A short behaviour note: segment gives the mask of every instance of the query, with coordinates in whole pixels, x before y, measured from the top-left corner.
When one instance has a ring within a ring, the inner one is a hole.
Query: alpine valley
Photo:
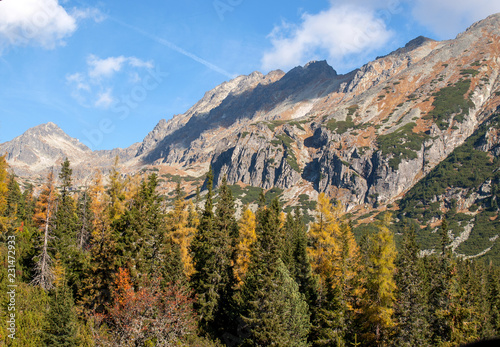
[[[489,258],[500,264],[500,221],[498,217],[500,188],[500,13],[476,23],[452,40],[442,42],[419,36],[401,48],[344,75],[340,75],[324,61],[314,61],[286,72],[277,70],[264,75],[258,72],[237,77],[214,88],[185,113],[160,121],[144,140],[125,149],[93,151],[50,122],[28,130],[21,136],[0,145],[0,153],[7,153],[7,162],[23,182],[42,182],[51,168],[59,168],[66,157],[71,161],[77,186],[84,186],[94,169],[110,170],[115,157],[119,156],[122,173],[158,172],[162,193],[172,198],[177,181],[193,196],[196,188],[203,185],[209,166],[213,168],[215,185],[219,187],[225,175],[241,205],[256,201],[261,187],[270,194],[279,195],[285,208],[301,206],[312,211],[319,192],[341,201],[360,234],[367,228],[366,224],[392,209],[395,225],[418,224],[418,239],[426,252],[433,252],[440,240],[438,226],[444,217],[448,220],[452,251],[463,256]]]

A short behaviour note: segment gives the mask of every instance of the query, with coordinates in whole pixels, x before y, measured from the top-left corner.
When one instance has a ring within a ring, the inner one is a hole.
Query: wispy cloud
[[[203,65],[208,68],[229,78],[233,78],[237,76],[228,72],[222,68],[216,65],[211,63],[204,59],[192,53],[165,39],[152,34],[144,30],[137,27],[131,25],[113,17],[108,18],[124,27],[128,28],[147,37],[152,40],[181,54]]]
[[[97,21],[104,19],[104,16],[96,9],[89,8],[85,9],[75,9],[70,13],[60,5],[58,0],[5,0],[0,2],[0,51],[9,46],[21,45],[19,46],[34,45],[41,46],[48,49],[54,48],[55,46],[64,44],[64,39],[72,35],[77,29],[78,19],[84,19],[91,18]]]
[[[103,21],[108,17],[98,9],[96,8],[86,7],[88,8],[76,8],[72,9],[71,14],[76,20],[91,19],[98,23],[102,22]]]
[[[114,96],[116,88],[121,89],[133,86],[141,82],[142,80],[139,73],[147,70],[154,69],[154,62],[142,60],[134,56],[130,57],[121,56],[102,58],[92,54],[87,57],[87,62],[86,71],[73,73],[66,76],[66,82],[71,88],[71,95],[82,105],[87,107],[108,108],[118,99]]]
[[[75,86],[77,90],[83,90],[90,91],[90,85],[85,81],[85,77],[80,73],[73,73],[75,74],[68,75],[66,78],[67,81]]]
[[[99,108],[106,108],[110,107],[113,103],[114,99],[112,95],[112,88],[108,88],[104,91],[100,92],[97,96],[97,100],[95,101],[94,105]]]
[[[262,62],[263,69],[267,70],[277,68],[289,68],[320,57],[325,57],[335,65],[345,65],[344,58],[353,54],[364,55],[384,46],[392,36],[392,32],[388,30],[384,22],[375,15],[374,9],[355,5],[343,4],[339,5],[333,5],[328,9],[316,14],[303,13],[300,24],[285,22],[275,28],[268,36],[272,44],[272,48],[263,55]]]

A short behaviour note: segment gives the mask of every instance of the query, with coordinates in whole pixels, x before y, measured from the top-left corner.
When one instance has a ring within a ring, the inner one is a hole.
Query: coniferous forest
[[[11,172],[4,157],[0,157],[1,312],[0,339],[7,346],[455,346],[500,335],[500,269],[495,264],[458,258],[450,251],[446,219],[441,224],[441,248],[430,255],[421,256],[413,226],[404,226],[396,232],[403,238],[397,250],[389,212],[379,220],[373,230],[355,238],[350,222],[343,215],[344,208],[323,194],[319,195],[314,221],[305,226],[301,209],[285,214],[277,199],[267,202],[263,193],[255,213],[246,206],[238,218],[233,197],[226,181],[215,192],[212,171],[207,174],[205,196],[187,199],[179,184],[170,206],[158,192],[158,177],[154,174],[144,177],[122,175],[117,162],[106,177],[97,171],[86,188],[74,191],[71,165],[68,160],[47,176],[42,187],[21,186]]]

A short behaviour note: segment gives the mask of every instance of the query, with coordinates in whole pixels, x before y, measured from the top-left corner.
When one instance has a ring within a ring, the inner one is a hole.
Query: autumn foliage
[[[109,328],[107,337],[112,343],[122,346],[132,345],[143,346],[150,344],[163,346],[169,345],[194,332],[196,325],[195,315],[192,309],[192,301],[187,290],[178,284],[171,284],[165,288],[160,287],[160,278],[151,279],[147,277],[141,279],[141,285],[136,289],[128,271],[120,268],[115,279],[115,288],[112,295],[112,303],[108,309],[108,313],[100,318]],[[100,338],[105,339],[105,335]]]

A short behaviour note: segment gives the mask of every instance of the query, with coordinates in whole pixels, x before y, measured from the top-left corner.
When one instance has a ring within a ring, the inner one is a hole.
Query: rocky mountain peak
[[[457,38],[466,33],[468,33],[476,31],[480,31],[483,29],[485,29],[491,32],[492,31],[496,31],[498,32],[500,28],[500,13],[496,13],[496,14],[491,15],[484,19],[476,22],[469,27],[464,33],[458,35]]]
[[[324,60],[320,61],[312,61],[303,66],[298,66],[289,71],[283,78],[292,79],[299,78],[303,80],[308,80],[318,78],[333,78],[337,76],[337,72]]]
[[[412,50],[421,46],[429,42],[435,42],[435,40],[422,36],[418,36],[418,37],[408,42],[405,46],[406,49],[411,50]]]
[[[7,152],[7,160],[14,167],[16,174],[23,175],[26,171],[31,172],[41,172],[51,168],[56,163],[67,157],[74,163],[82,162],[88,156],[93,153],[90,149],[76,139],[70,137],[58,126],[54,122],[49,122],[29,129],[23,134],[8,142],[0,144],[0,152]]]
[[[34,136],[32,135],[38,136],[59,135],[63,136],[66,135],[62,129],[54,123],[52,122],[47,122],[49,123],[42,124],[29,129],[22,135],[21,136],[25,135]]]

